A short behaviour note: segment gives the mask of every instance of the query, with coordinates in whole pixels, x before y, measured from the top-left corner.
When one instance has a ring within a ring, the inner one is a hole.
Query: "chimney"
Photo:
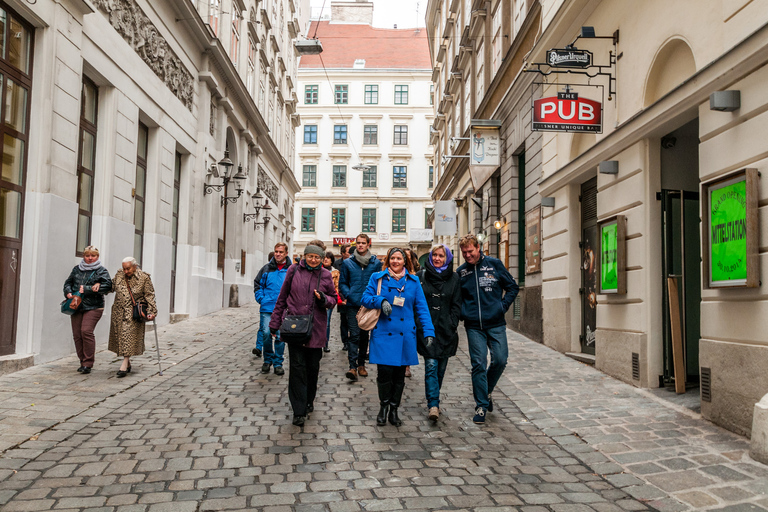
[[[353,1],[333,1],[331,4],[331,23],[361,24],[372,25],[373,17],[373,3],[368,0],[357,0]]]

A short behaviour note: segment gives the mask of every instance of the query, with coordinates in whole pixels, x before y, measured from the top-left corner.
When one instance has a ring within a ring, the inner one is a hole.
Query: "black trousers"
[[[341,340],[343,345],[347,345],[349,340],[349,328],[347,316],[346,311],[346,306],[338,305],[337,308],[340,318],[340,334]]]
[[[313,404],[316,396],[320,362],[322,358],[322,348],[308,348],[287,343],[289,351],[289,372],[288,393],[294,416],[306,416],[308,404]]]
[[[405,385],[405,374],[407,366],[393,366],[377,364],[377,383],[379,387],[380,395],[380,401],[382,405],[387,402],[394,407],[398,407],[401,401],[402,395]]]
[[[349,368],[356,368],[361,366],[365,366],[369,345],[369,331],[364,330],[359,328],[356,317],[360,307],[346,306],[349,332],[349,347],[348,352]]]

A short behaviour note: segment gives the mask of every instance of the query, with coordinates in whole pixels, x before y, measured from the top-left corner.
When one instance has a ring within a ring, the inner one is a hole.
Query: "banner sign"
[[[432,229],[424,229],[412,228],[410,232],[410,242],[431,242],[434,238]]]
[[[750,287],[757,286],[757,271],[749,272],[752,265],[757,266],[757,204],[756,180],[756,173],[751,173],[754,169],[741,170],[738,174],[705,186],[706,207],[705,212],[707,224],[706,241],[708,259],[707,264],[708,281],[709,287]],[[750,180],[751,174],[755,174],[754,179]],[[750,187],[755,190],[751,194]]]
[[[602,133],[602,106],[600,102],[578,97],[578,93],[572,92],[559,93],[554,97],[541,98],[533,101],[533,114],[532,131],[585,132]]]
[[[435,201],[435,208],[434,231],[435,236],[454,236],[458,234],[457,221],[457,216],[456,205],[454,201],[449,200],[447,201]]]
[[[500,165],[501,146],[500,141],[500,121],[486,120],[472,120],[470,130],[470,149],[469,154],[470,166],[470,175],[475,190],[479,190]]]
[[[592,53],[586,50],[572,49],[551,49],[547,51],[546,58],[547,64],[552,67],[567,68],[587,68],[592,66]]]
[[[599,223],[599,252],[600,256],[599,273],[599,294],[626,294],[626,257],[625,253],[626,225],[624,216],[620,215]]]
[[[355,238],[341,237],[335,237],[331,240],[333,241],[333,246],[337,247],[342,245],[345,244],[354,244],[355,242]]]

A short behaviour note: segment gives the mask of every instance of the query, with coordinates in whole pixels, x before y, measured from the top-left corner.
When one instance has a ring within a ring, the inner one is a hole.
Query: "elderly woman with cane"
[[[126,257],[122,263],[122,269],[117,272],[113,280],[113,289],[116,295],[112,309],[108,349],[124,359],[116,376],[121,379],[131,372],[130,357],[140,355],[144,352],[145,321],[152,321],[157,314],[154,288],[149,274],[142,271],[133,257]]]
[[[413,265],[403,249],[393,247],[385,258],[382,271],[372,274],[362,298],[362,305],[369,309],[381,309],[381,316],[371,334],[370,347],[370,362],[377,365],[377,383],[380,402],[380,408],[377,418],[377,425],[382,426],[388,421],[395,426],[401,426],[403,422],[399,419],[398,410],[405,385],[405,373],[407,366],[418,364],[416,318],[418,318],[427,344],[434,344],[434,330],[427,304],[421,285],[417,277],[408,271]]]

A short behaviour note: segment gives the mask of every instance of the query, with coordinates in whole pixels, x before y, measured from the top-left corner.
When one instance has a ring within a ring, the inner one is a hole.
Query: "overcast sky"
[[[399,29],[406,28],[421,27],[425,26],[424,18],[427,2],[427,0],[373,0],[374,6],[374,13],[373,26],[383,28],[392,28],[396,23]],[[311,10],[313,15],[317,15],[324,3],[323,16],[330,14],[330,8],[332,0],[310,0],[312,9]]]

